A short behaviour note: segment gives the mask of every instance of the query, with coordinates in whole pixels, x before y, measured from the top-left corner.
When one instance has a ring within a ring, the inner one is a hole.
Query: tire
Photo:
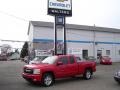
[[[83,75],[83,78],[87,80],[91,79],[92,75],[92,74],[91,70],[87,69]]]
[[[54,81],[53,75],[49,73],[45,73],[43,76],[42,81],[42,85],[46,87],[48,87],[52,85],[53,85]]]

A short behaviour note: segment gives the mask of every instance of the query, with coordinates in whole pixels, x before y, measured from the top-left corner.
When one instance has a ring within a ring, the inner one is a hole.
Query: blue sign
[[[56,16],[56,24],[59,25],[64,25],[64,16]]]

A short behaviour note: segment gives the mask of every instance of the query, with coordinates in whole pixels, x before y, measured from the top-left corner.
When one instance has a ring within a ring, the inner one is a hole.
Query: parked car
[[[5,55],[0,55],[0,61],[7,61],[7,56]]]
[[[54,56],[51,56],[46,58],[39,64],[37,64],[25,65],[23,69],[23,75],[22,73],[23,78],[29,82],[36,82],[36,83],[38,82],[45,86],[47,86],[47,87],[53,84],[55,80],[55,79],[69,77],[73,77],[77,75],[83,75],[83,77],[87,80],[91,79],[91,78],[93,74],[96,70],[96,66],[95,62],[85,61],[76,60],[76,57],[72,55],[58,55]]]
[[[87,61],[92,61],[96,63],[97,64],[100,62],[93,56],[89,56],[85,58]]]
[[[112,63],[112,61],[110,57],[108,56],[101,56],[100,59],[100,64],[104,64],[111,65]]]
[[[120,85],[120,70],[116,72],[114,76],[115,81],[119,83]]]
[[[20,58],[20,54],[18,53],[13,53],[13,54],[9,56],[9,60],[19,60]]]
[[[42,60],[43,60],[49,56],[38,56],[40,57],[35,57],[33,60],[28,63],[30,64],[40,64]]]

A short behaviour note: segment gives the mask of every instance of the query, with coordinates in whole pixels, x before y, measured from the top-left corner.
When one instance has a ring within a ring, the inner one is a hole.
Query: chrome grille
[[[24,68],[24,73],[33,74],[33,69],[28,68]]]

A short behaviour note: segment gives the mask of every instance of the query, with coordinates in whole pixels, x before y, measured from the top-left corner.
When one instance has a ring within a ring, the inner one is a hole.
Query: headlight
[[[105,60],[102,60],[102,62],[105,62]]]
[[[33,72],[33,74],[40,74],[40,69],[34,69]]]

